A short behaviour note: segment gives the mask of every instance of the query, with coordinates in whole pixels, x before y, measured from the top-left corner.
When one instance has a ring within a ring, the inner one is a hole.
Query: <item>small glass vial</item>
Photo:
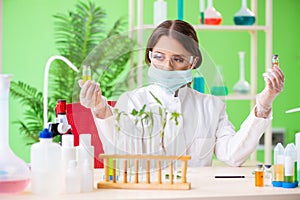
[[[84,82],[85,82],[89,80],[91,80],[91,70],[90,66],[88,66],[84,65],[83,67],[82,74],[82,78]]]
[[[267,186],[271,186],[272,184],[272,168],[271,170],[272,165],[268,164],[265,164],[264,167],[264,185]]]
[[[274,54],[272,58],[272,67],[278,67],[279,69],[279,56],[276,54]]]
[[[262,164],[258,164],[256,165],[255,174],[255,186],[258,187],[263,187],[264,185],[264,171],[263,166]]]

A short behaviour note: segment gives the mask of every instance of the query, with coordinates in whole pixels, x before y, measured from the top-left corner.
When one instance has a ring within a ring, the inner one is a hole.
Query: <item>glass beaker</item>
[[[234,16],[234,21],[235,25],[253,25],[255,22],[255,15],[252,11],[247,8],[247,0],[242,0],[242,5],[240,9]]]
[[[208,0],[208,6],[206,10],[204,12],[204,23],[207,25],[220,25],[222,21],[222,17],[221,13],[216,10],[213,5],[213,0]]]
[[[8,101],[9,99],[9,95],[10,79],[11,75],[4,74],[0,74],[0,111],[1,109],[0,116],[0,131],[1,129],[0,136],[0,193],[17,193],[21,192],[25,189],[28,184],[30,180],[30,171],[28,166],[25,162],[15,155],[11,149],[10,149],[8,137],[9,132],[8,127],[9,123],[8,119],[9,111],[9,105]]]
[[[221,66],[217,66],[217,72],[214,79],[213,86],[211,88],[210,93],[216,96],[224,96],[228,95],[228,89],[225,83],[222,71],[222,67]]]
[[[245,52],[239,52],[240,66],[240,78],[238,82],[234,85],[233,90],[235,93],[244,94],[248,94],[250,91],[250,85],[245,79],[245,75],[244,70],[245,72],[244,65],[244,60]]]

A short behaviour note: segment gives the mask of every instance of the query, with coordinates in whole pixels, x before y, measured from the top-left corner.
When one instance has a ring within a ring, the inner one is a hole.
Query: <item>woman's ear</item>
[[[195,69],[196,65],[199,60],[199,57],[195,57],[195,58],[192,64],[192,69]]]

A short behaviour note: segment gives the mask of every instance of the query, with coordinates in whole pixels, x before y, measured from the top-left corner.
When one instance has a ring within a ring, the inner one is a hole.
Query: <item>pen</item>
[[[223,175],[219,176],[221,175],[216,175],[215,178],[245,178],[245,176],[235,175],[227,175],[221,176]]]

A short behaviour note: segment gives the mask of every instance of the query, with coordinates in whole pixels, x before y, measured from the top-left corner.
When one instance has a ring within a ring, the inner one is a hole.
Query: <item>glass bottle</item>
[[[240,9],[234,16],[234,21],[235,25],[253,25],[255,22],[255,15],[252,11],[247,8],[247,0],[242,0],[242,5]]]
[[[271,186],[272,184],[272,168],[271,170],[272,165],[268,164],[265,164],[264,167],[264,185],[267,186]]]
[[[0,137],[0,193],[18,193],[23,191],[26,187],[30,181],[30,171],[28,166],[23,160],[16,156],[12,150],[10,149],[8,137],[9,135],[9,120],[8,122],[9,116],[9,93],[10,81],[11,75],[4,74],[0,74],[0,130],[1,128]]]
[[[212,85],[210,93],[216,96],[224,96],[228,95],[228,89],[225,83],[222,71],[222,67],[221,66],[217,66],[217,72],[214,79],[213,85]]]
[[[199,92],[204,93],[205,91],[205,83],[203,75],[197,70],[193,70],[196,72],[194,72],[193,85],[193,89],[197,90]]]
[[[250,91],[250,85],[245,79],[245,73],[244,60],[245,52],[239,52],[240,66],[240,77],[239,81],[235,84],[233,90],[235,93],[244,94],[248,94]]]
[[[255,174],[255,185],[256,187],[260,187],[264,186],[264,173],[263,166],[262,164],[258,164],[256,165]]]
[[[278,67],[279,69],[279,56],[276,54],[274,54],[272,58],[272,67]]]
[[[206,10],[204,12],[204,23],[207,25],[220,25],[222,22],[222,17],[221,13],[216,10],[213,5],[213,0],[208,0],[208,6]]]

